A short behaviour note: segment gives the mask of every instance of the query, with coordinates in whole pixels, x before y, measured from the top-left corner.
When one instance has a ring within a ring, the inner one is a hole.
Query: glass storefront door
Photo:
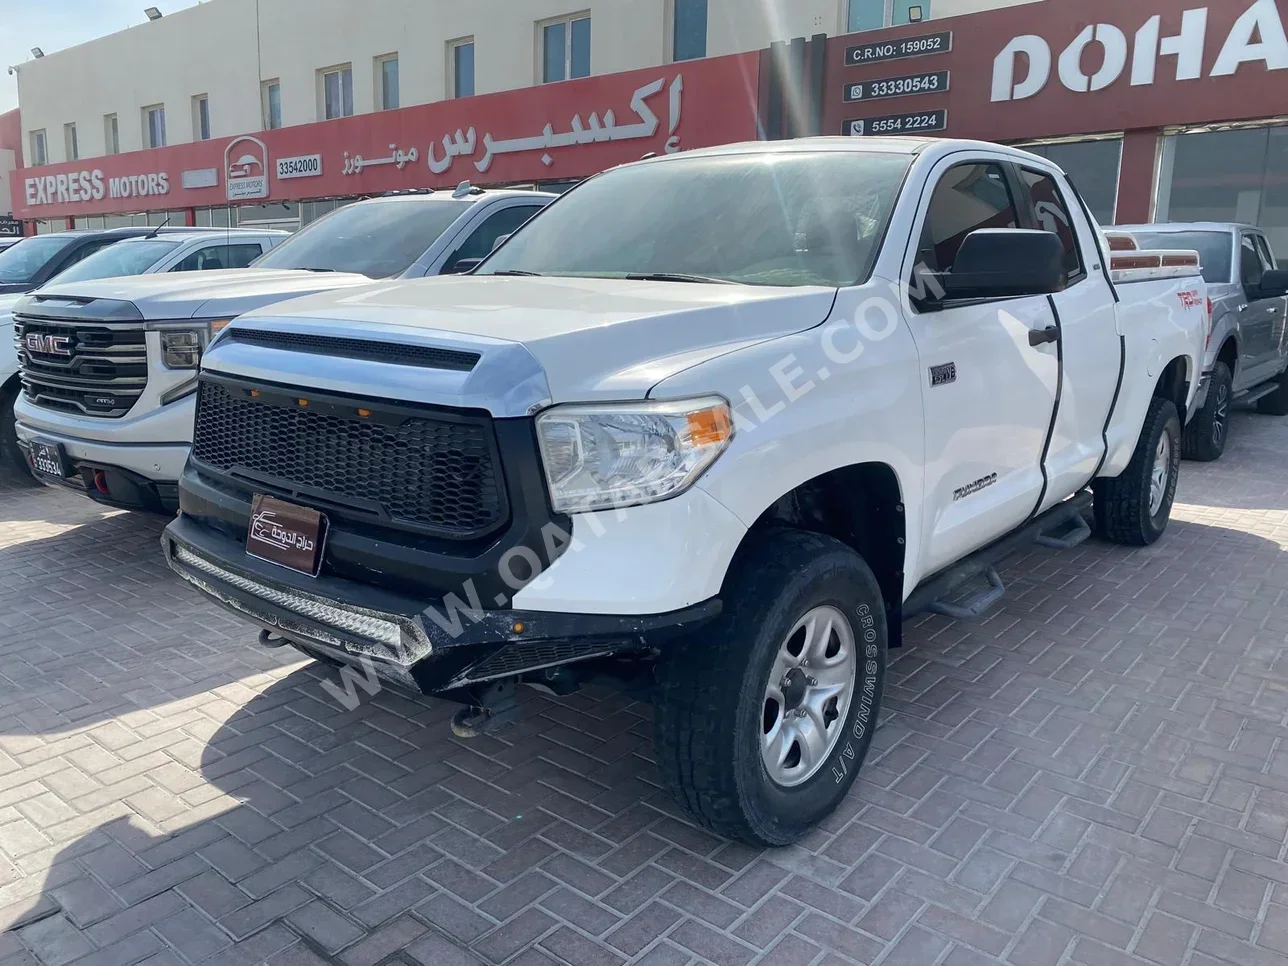
[[[1155,218],[1161,222],[1219,221],[1250,223],[1262,228],[1271,243],[1280,266],[1288,269],[1288,126],[1274,126],[1170,135],[1164,141]]]
[[[1101,225],[1113,225],[1118,190],[1122,145],[1121,138],[1096,140],[1017,145],[1025,150],[1051,160],[1065,171]]]

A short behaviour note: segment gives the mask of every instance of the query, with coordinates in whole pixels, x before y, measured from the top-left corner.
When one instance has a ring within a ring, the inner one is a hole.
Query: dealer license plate
[[[320,570],[328,525],[327,516],[316,510],[291,504],[263,494],[256,494],[253,501],[246,546],[247,554],[310,576],[317,576]]]

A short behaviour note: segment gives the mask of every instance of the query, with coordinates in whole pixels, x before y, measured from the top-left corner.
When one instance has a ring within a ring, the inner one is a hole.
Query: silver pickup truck
[[[1259,412],[1272,415],[1288,415],[1288,338],[1284,329],[1288,308],[1288,271],[1279,270],[1267,239],[1259,229],[1245,224],[1201,223],[1116,226],[1113,231],[1130,233],[1143,249],[1176,248],[1199,251],[1210,304],[1211,326],[1205,355],[1203,384],[1183,437],[1182,455],[1191,460],[1214,461],[1222,455],[1228,438],[1230,405],[1234,402],[1255,403]]]

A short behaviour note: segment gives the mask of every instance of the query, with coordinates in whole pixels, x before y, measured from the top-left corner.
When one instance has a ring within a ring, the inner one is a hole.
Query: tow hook
[[[472,705],[458,710],[453,716],[451,726],[454,735],[463,739],[495,734],[517,724],[518,710],[516,683],[514,677],[493,682],[471,692]]]
[[[279,648],[289,643],[285,638],[271,634],[267,629],[261,629],[259,633],[258,642],[261,646],[268,648]]]

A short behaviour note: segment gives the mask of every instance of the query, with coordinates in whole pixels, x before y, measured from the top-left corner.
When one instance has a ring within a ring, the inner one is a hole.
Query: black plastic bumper
[[[328,575],[312,578],[247,555],[243,543],[182,514],[168,525],[161,539],[167,561],[174,570],[220,604],[270,632],[354,666],[368,661],[378,675],[427,693],[441,693],[483,682],[595,658],[648,650],[719,615],[722,606],[718,597],[675,612],[652,615],[601,615],[473,609],[458,594],[454,599],[422,600],[349,579]]]
[[[155,481],[129,470],[109,464],[68,458],[72,469],[70,476],[60,479],[32,472],[40,482],[73,490],[111,508],[171,515],[179,508],[179,488],[177,482]],[[19,441],[30,468],[31,464],[28,446]]]

